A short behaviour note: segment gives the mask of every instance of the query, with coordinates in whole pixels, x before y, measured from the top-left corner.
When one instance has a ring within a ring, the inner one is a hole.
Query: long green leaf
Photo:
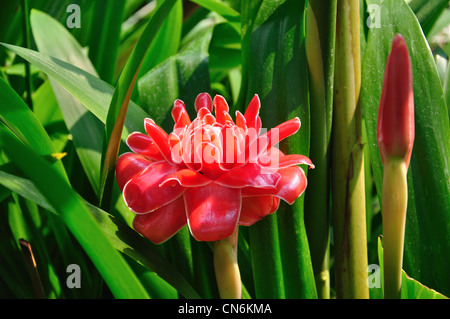
[[[238,12],[226,4],[220,1],[214,0],[192,0],[192,1],[209,10],[215,12],[223,17],[228,20],[235,30],[239,32],[241,31],[240,16],[239,12]]]
[[[368,143],[378,196],[381,197],[382,174],[383,170],[380,154],[377,145],[376,129],[379,104],[386,61],[390,51],[394,34],[401,33],[405,39],[411,56],[413,72],[413,84],[415,107],[415,140],[408,175],[408,205],[406,225],[404,262],[403,267],[408,274],[422,283],[447,295],[450,295],[450,237],[450,168],[450,129],[444,95],[431,51],[415,16],[409,7],[402,1],[387,1],[371,0],[366,3],[378,5],[381,10],[381,27],[370,29],[363,63],[362,94],[364,111],[367,123]]]
[[[98,194],[100,174],[100,166],[101,152],[104,130],[103,124],[76,99],[52,78],[50,78],[51,84],[68,129],[72,135],[76,150],[88,178],[94,190]],[[31,25],[35,41],[40,51],[41,52],[60,59],[66,62],[76,66],[95,76],[98,76],[92,64],[78,43],[62,24],[48,15],[40,11],[33,10],[31,14]]]
[[[193,107],[196,96],[200,93],[209,91],[208,54],[208,49],[211,39],[213,27],[209,26],[199,34],[196,38],[189,43],[177,54],[169,58],[151,70],[140,79],[138,84],[139,88],[142,106],[156,123],[161,124],[166,128],[173,127],[173,120],[170,115],[170,111],[176,98],[183,100],[187,106],[188,110],[192,116],[194,109]]]
[[[172,265],[162,258],[150,242],[121,221],[97,207],[85,202],[86,206],[97,221],[115,249],[125,254],[146,267],[175,288],[186,298],[198,298],[198,295],[185,279],[174,269]],[[33,182],[28,179],[14,175],[5,167],[0,167],[0,184],[10,190],[31,201],[53,213],[57,213],[57,211],[36,187]]]
[[[18,137],[25,143],[33,146],[35,151],[40,155],[45,156],[49,156],[55,152],[55,149],[45,130],[34,114],[30,110],[23,102],[21,99],[7,83],[0,76],[0,99],[3,103],[0,103],[0,121],[4,124]],[[60,161],[57,161],[53,164],[59,173],[67,177],[63,167]]]
[[[148,294],[123,258],[112,246],[109,240],[104,234],[86,206],[65,180],[47,161],[36,154],[16,137],[2,124],[0,128],[0,145],[8,157],[12,161],[27,175],[34,181],[38,188],[63,219],[68,227],[88,254],[116,298],[148,298]]]
[[[115,89],[108,111],[105,126],[105,132],[102,156],[100,181],[99,202],[104,206],[109,207],[114,183],[114,172],[120,145],[122,132],[129,103],[138,74],[144,58],[159,28],[177,0],[165,0],[152,16],[137,43],[122,72]]]
[[[89,38],[89,55],[101,78],[107,82],[112,84],[114,79],[114,75],[117,57],[121,27],[124,13],[124,9],[126,1],[120,0],[112,0],[108,1],[96,1],[89,19],[91,19],[90,30],[84,32],[88,32]]]
[[[73,65],[56,58],[31,50],[12,45],[1,43],[4,46],[17,54],[37,67],[50,76],[81,102],[86,108],[104,123],[106,122],[108,107],[111,101],[114,90],[112,86],[89,73]],[[143,131],[143,119],[149,115],[134,103],[130,101],[129,107],[125,121],[125,125],[121,140],[125,140],[129,134],[134,131]]]
[[[280,145],[281,150],[287,153],[308,155],[309,151],[309,115],[308,78],[304,42],[304,22],[302,18],[305,8],[305,1],[275,1],[249,2],[243,1],[242,5],[243,33],[243,79],[248,82],[243,84],[247,102],[255,94],[259,94],[261,101],[261,117],[263,127],[271,128],[297,115],[302,120],[302,126],[297,135],[291,137]],[[316,293],[314,279],[303,217],[303,196],[292,206],[281,204],[277,213],[257,223],[250,228],[250,243],[253,265],[256,297],[277,298],[316,298]]]
[[[449,0],[413,0],[408,4],[414,12],[416,16],[420,23],[424,33],[427,36],[443,11],[449,4]]]

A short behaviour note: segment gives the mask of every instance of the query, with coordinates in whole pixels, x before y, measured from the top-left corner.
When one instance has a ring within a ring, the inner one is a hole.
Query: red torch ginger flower
[[[252,225],[263,217],[276,211],[279,205],[280,198],[291,204],[304,192],[307,182],[304,172],[297,164],[306,164],[313,167],[310,159],[302,155],[285,155],[274,145],[283,139],[297,132],[300,127],[300,120],[296,117],[263,134],[259,115],[260,103],[257,95],[253,98],[244,114],[236,111],[236,124],[229,114],[228,104],[222,96],[216,96],[213,101],[208,93],[201,93],[195,101],[197,117],[191,122],[184,104],[181,100],[176,100],[171,113],[175,122],[173,132],[168,134],[150,119],[144,120],[146,134],[136,132],[129,135],[127,143],[133,153],[125,153],[119,157],[116,168],[117,181],[126,204],[136,215],[132,224],[135,229],[154,243],[163,243],[187,224],[194,238],[200,241],[216,241],[229,237],[234,231],[237,225]]]

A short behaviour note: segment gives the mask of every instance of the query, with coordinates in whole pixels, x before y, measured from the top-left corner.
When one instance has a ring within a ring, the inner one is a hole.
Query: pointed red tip
[[[208,93],[201,93],[196,97],[195,104],[195,108],[197,112],[202,108],[205,107],[212,113],[212,105],[213,105],[211,97]]]

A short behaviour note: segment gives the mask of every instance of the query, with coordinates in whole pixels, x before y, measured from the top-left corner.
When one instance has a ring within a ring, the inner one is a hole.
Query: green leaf
[[[447,297],[436,291],[425,286],[416,280],[408,276],[404,270],[402,270],[402,275],[401,298],[404,299],[448,299]],[[380,269],[379,268],[380,273],[381,287],[383,287],[384,278],[383,276],[384,272],[383,261],[383,252],[382,241],[380,237],[378,239],[378,254]],[[382,289],[374,287],[370,289],[372,290],[381,290],[381,296],[379,291],[376,296],[376,299],[383,299]],[[379,274],[373,274],[377,276]]]
[[[426,36],[431,31],[434,25],[443,11],[449,4],[449,0],[413,0],[408,4],[414,12],[416,16],[420,23],[424,33]]]
[[[98,194],[100,174],[100,162],[104,125],[77,100],[52,78],[50,78],[50,82],[63,115],[67,128],[72,135],[78,156],[94,191]],[[74,37],[68,32],[66,28],[57,21],[45,13],[37,10],[32,10],[31,17],[31,24],[34,38],[39,49],[43,53],[55,57],[80,68],[96,76],[98,76],[92,64]]]
[[[450,236],[450,171],[449,167],[450,149],[450,130],[446,105],[442,88],[433,57],[419,24],[411,9],[404,2],[371,0],[366,3],[379,5],[381,9],[381,27],[370,29],[362,68],[362,93],[363,105],[366,121],[371,160],[378,196],[381,197],[382,178],[383,170],[380,153],[377,146],[376,130],[379,105],[386,61],[391,48],[394,34],[401,33],[405,39],[411,56],[413,73],[413,84],[415,107],[415,140],[408,175],[408,204],[405,240],[404,268],[406,272],[424,284],[446,294],[450,294]]]
[[[148,298],[148,294],[123,258],[111,245],[110,241],[104,234],[84,203],[73,190],[64,178],[44,159],[37,155],[12,134],[5,126],[0,125],[0,145],[8,157],[12,161],[27,175],[32,179],[40,191],[60,215],[70,230],[90,257],[116,298]]]
[[[271,128],[287,120],[297,116],[301,119],[302,127],[297,134],[280,143],[280,149],[286,153],[307,155],[309,151],[309,112],[308,79],[304,41],[305,34],[303,17],[305,1],[242,1],[242,20],[243,82],[242,86],[247,103],[257,93],[261,100],[261,116],[263,128]],[[250,228],[250,245],[254,275],[256,298],[316,298],[316,293],[309,249],[303,217],[303,196],[291,206],[282,204],[275,214],[267,217]]]
[[[330,195],[330,147],[333,101],[334,66],[336,27],[336,10],[337,0],[331,1],[329,6],[324,6],[320,1],[310,0],[307,11],[306,44],[306,53],[308,62],[311,124],[310,157],[316,168],[309,172],[308,186],[305,192],[305,225],[307,232],[318,297],[323,298],[330,298],[330,205],[329,201]]]
[[[0,123],[4,124],[23,142],[29,145],[31,145],[36,153],[43,156],[49,156],[55,152],[55,149],[45,130],[34,114],[30,110],[23,102],[22,100],[8,84],[0,76],[0,99],[3,101],[0,104]],[[52,164],[57,170],[61,174],[67,178],[63,167],[61,161],[57,161]]]
[[[94,5],[93,10],[89,16],[91,20],[90,26],[90,30],[86,31],[89,36],[89,55],[102,79],[109,83],[113,83],[116,63],[118,54],[118,50],[121,27],[124,13],[124,9],[126,1],[120,0],[111,0],[106,2],[96,1]]]
[[[237,32],[241,32],[240,16],[239,12],[238,12],[226,4],[222,2],[215,0],[191,0],[194,2],[203,7],[220,15],[229,21],[230,23]]]
[[[176,98],[184,101],[192,119],[194,112],[193,106],[196,96],[201,93],[209,91],[208,50],[213,30],[212,26],[208,26],[190,42],[177,54],[169,58],[151,70],[140,79],[138,84],[142,106],[156,123],[161,124],[166,128],[173,127],[173,121],[170,115],[170,111]]]
[[[90,212],[101,227],[102,230],[109,239],[113,247],[117,250],[125,254],[137,262],[154,272],[161,278],[171,285],[186,298],[198,298],[197,293],[176,269],[159,255],[154,246],[148,240],[141,236],[128,226],[116,218],[100,209],[86,202],[84,202]],[[57,214],[57,211],[43,195],[33,182],[28,179],[11,174],[5,167],[0,167],[0,184],[8,189],[33,202],[51,212]]]
[[[112,86],[89,73],[73,65],[56,58],[31,50],[3,43],[0,44],[9,49],[36,66],[56,81],[75,97],[93,114],[104,123],[106,122],[108,107],[111,101],[114,90]],[[143,124],[143,119],[149,116],[141,108],[131,101],[129,107],[125,120],[125,126],[122,135],[122,140],[126,140],[127,136],[134,131],[144,131]]]
[[[101,206],[109,207],[111,199],[114,182],[115,165],[117,160],[121,139],[122,132],[129,103],[138,74],[144,58],[159,28],[177,0],[165,0],[157,9],[149,21],[131,54],[120,76],[109,107],[105,124],[105,132],[102,155],[101,167],[99,199]]]

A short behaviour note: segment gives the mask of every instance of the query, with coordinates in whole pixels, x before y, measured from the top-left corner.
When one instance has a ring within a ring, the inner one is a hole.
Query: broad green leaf
[[[210,62],[209,64],[211,76],[211,82],[221,83],[224,77],[228,75],[228,72],[232,69],[240,67],[241,63],[241,40],[240,33],[235,30],[229,23],[218,23],[214,29],[210,47],[209,49],[210,57]]]
[[[436,291],[427,287],[416,280],[408,276],[404,270],[402,270],[402,275],[401,298],[404,299],[448,299],[447,297]],[[381,289],[376,287],[373,287],[374,290],[378,290],[376,297],[377,300],[383,298],[382,290],[384,279],[383,254],[383,250],[381,238],[379,236],[378,241],[378,251],[380,278]],[[374,276],[378,276],[378,274],[374,274]]]
[[[182,1],[178,0],[177,1],[159,29],[146,54],[138,74],[137,81],[148,72],[157,65],[178,52],[180,44],[183,20],[183,14]],[[133,89],[132,99],[140,103],[139,92],[139,88],[137,84]],[[168,33],[172,36],[167,36]]]
[[[0,103],[0,122],[4,124],[23,142],[29,145],[31,145],[36,153],[43,156],[49,156],[55,152],[55,149],[45,130],[34,114],[22,100],[6,82],[0,76],[0,98],[3,103]],[[67,178],[63,167],[60,161],[57,161],[53,164],[59,173]]]
[[[414,12],[422,28],[425,35],[427,36],[432,29],[434,25],[443,11],[449,4],[449,0],[413,0],[408,4]]]
[[[56,81],[75,97],[93,114],[105,124],[108,109],[114,90],[112,86],[89,73],[81,69],[59,59],[31,50],[3,43],[2,45],[14,52],[40,69]],[[125,121],[125,125],[121,140],[126,140],[126,138],[132,131],[144,131],[143,126],[143,119],[149,115],[134,103],[130,101],[129,107]]]
[[[238,12],[226,4],[220,1],[216,0],[192,0],[192,1],[203,7],[220,15],[229,21],[230,23],[237,32],[241,32],[240,16],[239,12]]]
[[[103,277],[108,286],[116,298],[148,298],[148,294],[121,255],[112,246],[110,240],[106,237],[86,206],[62,176],[44,159],[35,153],[18,139],[2,124],[0,128],[0,145],[9,159],[13,162],[28,176],[33,180],[39,190],[51,205],[59,214],[67,226],[77,239]]]
[[[447,7],[441,14],[436,22],[433,26],[433,27],[427,35],[427,39],[431,46],[433,45],[433,41],[435,36],[436,36],[440,33],[446,31],[444,30],[450,23],[450,9]],[[445,43],[445,50],[447,54],[448,55],[449,55],[448,48],[448,43]]]
[[[404,268],[407,273],[424,284],[445,294],[450,294],[450,231],[450,161],[450,130],[447,110],[443,92],[432,54],[416,18],[410,8],[404,2],[371,0],[367,4],[379,5],[381,9],[381,28],[370,28],[362,70],[362,96],[372,165],[378,196],[381,197],[383,167],[377,144],[376,130],[379,105],[386,61],[391,48],[394,34],[401,33],[405,39],[408,46],[412,61],[415,110],[415,140],[408,175],[408,205],[406,225],[404,263]]]
[[[197,294],[187,281],[182,277],[176,269],[159,255],[155,248],[148,240],[141,236],[128,226],[113,216],[94,206],[86,202],[83,202],[99,224],[102,230],[109,239],[112,245],[116,250],[120,251],[157,274],[161,278],[171,285],[186,298],[198,298]],[[46,209],[50,212],[58,214],[58,212],[35,185],[31,180],[12,174],[3,167],[0,167],[0,184],[10,190]]]
[[[177,53],[180,45],[182,24],[183,15],[182,12],[182,1],[177,0],[167,17],[161,26],[148,50],[141,67],[138,78],[140,78],[157,65],[165,60],[169,57]]]
[[[64,122],[63,116],[60,109],[52,88],[50,81],[46,80],[43,84],[36,89],[33,95],[33,112],[44,127],[48,125],[54,124],[60,122]]]
[[[101,151],[103,138],[103,124],[76,99],[52,78],[49,79],[63,115],[67,127],[72,136],[79,157],[88,178],[95,192],[98,193],[99,188]],[[55,57],[80,68],[93,75],[97,76],[95,69],[76,40],[59,22],[41,11],[33,10],[31,14],[31,24],[34,38],[39,49],[42,53]]]
[[[161,124],[167,128],[173,126],[173,121],[170,115],[170,111],[176,99],[180,99],[185,102],[187,109],[191,116],[195,113],[193,107],[196,96],[201,93],[209,91],[208,54],[208,48],[210,43],[212,32],[212,27],[208,27],[177,54],[169,58],[151,70],[140,79],[138,83],[142,106],[156,123]]]
[[[158,30],[173,6],[176,0],[165,0],[156,10],[144,30],[129,58],[119,78],[110,104],[108,110],[105,125],[105,131],[102,154],[99,196],[99,201],[102,206],[109,207],[113,190],[115,167],[119,150],[123,128],[128,107],[136,80],[141,66],[149,47],[156,35]]]
[[[308,78],[304,42],[305,34],[303,17],[305,1],[269,1],[243,1],[242,5],[243,67],[243,88],[247,102],[256,94],[260,96],[262,126],[269,129],[287,120],[297,116],[301,119],[302,127],[297,134],[280,143],[281,150],[288,153],[309,155],[309,113]],[[255,283],[256,298],[316,298],[314,279],[303,217],[303,196],[291,206],[282,203],[276,213],[263,219],[250,228],[250,243]]]
[[[116,63],[118,54],[118,50],[121,27],[124,13],[125,1],[121,0],[111,0],[109,1],[96,1],[90,16],[91,21],[90,26],[90,30],[85,31],[89,36],[89,55],[101,79],[111,84],[113,83]]]

